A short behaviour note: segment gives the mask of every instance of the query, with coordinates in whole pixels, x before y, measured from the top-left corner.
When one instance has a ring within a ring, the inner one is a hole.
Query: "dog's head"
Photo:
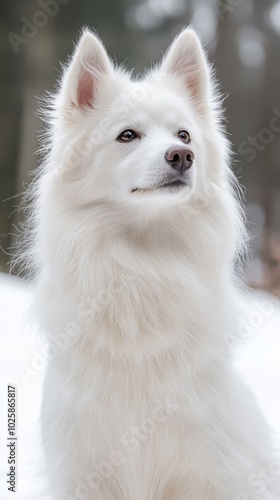
[[[167,52],[161,64],[140,80],[134,80],[122,69],[113,66],[103,46],[96,36],[88,31],[83,33],[72,59],[63,77],[61,90],[57,97],[56,108],[57,119],[55,126],[52,163],[56,166],[55,171],[67,186],[68,193],[72,183],[75,190],[75,200],[83,203],[114,202],[150,210],[154,207],[169,207],[187,202],[195,194],[201,196],[206,184],[216,179],[224,162],[227,151],[226,142],[217,125],[217,112],[211,84],[210,71],[198,38],[192,29],[185,29],[175,40]]]
[[[176,245],[181,253],[201,262],[216,259],[214,267],[221,265],[222,260],[229,262],[243,244],[245,231],[240,209],[231,186],[232,174],[228,164],[229,148],[221,123],[220,105],[212,80],[211,71],[197,35],[192,29],[185,29],[176,38],[159,64],[140,79],[134,79],[123,69],[114,66],[98,38],[89,31],[84,32],[68,65],[65,69],[57,96],[51,99],[49,142],[45,145],[48,149],[41,176],[31,189],[38,201],[29,224],[32,233],[34,227],[36,242],[43,248],[37,253],[59,270],[63,267],[71,270],[79,261],[82,267],[79,276],[85,276],[89,269],[95,244],[101,255],[113,248],[118,260],[124,253],[127,243],[165,248],[174,253]],[[37,252],[37,245],[33,245],[31,255]],[[33,268],[42,264],[35,262]]]
[[[72,262],[72,252],[92,248],[94,241],[114,247],[113,240],[122,237],[122,241],[140,241],[144,244],[173,245],[177,241],[183,249],[187,243],[199,260],[219,251],[225,257],[228,246],[227,261],[236,253],[237,241],[243,246],[242,216],[231,186],[232,174],[228,164],[229,146],[221,125],[220,105],[213,86],[210,69],[199,40],[193,29],[185,29],[173,42],[161,62],[141,79],[134,79],[122,68],[115,68],[98,38],[89,31],[84,32],[63,75],[61,86],[52,104],[49,150],[39,182],[39,222],[34,224],[43,233],[38,237],[53,243],[55,255],[59,244],[68,244],[68,261]]]

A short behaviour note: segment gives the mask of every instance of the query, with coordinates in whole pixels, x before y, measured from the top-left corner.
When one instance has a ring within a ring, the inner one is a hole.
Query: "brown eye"
[[[127,130],[122,131],[120,135],[117,138],[118,141],[123,142],[129,142],[137,138],[139,138],[139,136],[134,130],[130,129],[125,129]]]
[[[178,133],[178,137],[183,141],[186,143],[190,143],[191,141],[190,134],[185,130],[180,130]]]

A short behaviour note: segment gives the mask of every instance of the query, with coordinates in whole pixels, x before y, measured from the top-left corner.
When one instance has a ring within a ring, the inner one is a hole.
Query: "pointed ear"
[[[205,112],[205,102],[209,102],[210,86],[210,73],[206,57],[203,51],[201,43],[195,32],[190,28],[185,28],[172,43],[163,59],[161,70],[168,75],[169,74],[179,78],[185,87],[193,103],[201,113]]]
[[[63,77],[62,90],[64,97],[64,103],[69,104],[78,108],[93,108],[98,84],[103,75],[107,75],[111,73],[113,69],[106,51],[99,39],[86,29],[83,33],[77,45],[76,49],[68,67]]]

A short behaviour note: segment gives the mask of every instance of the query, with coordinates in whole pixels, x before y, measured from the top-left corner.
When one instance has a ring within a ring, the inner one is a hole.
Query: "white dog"
[[[140,80],[135,80],[123,69],[114,67],[100,41],[89,30],[83,33],[73,57],[64,74],[59,92],[52,103],[48,149],[41,174],[33,191],[37,199],[31,225],[35,240],[33,262],[37,275],[35,308],[49,343],[49,363],[46,378],[42,411],[42,429],[48,475],[55,500],[231,500],[280,499],[278,475],[269,474],[270,481],[260,480],[260,471],[275,470],[272,435],[250,391],[233,369],[228,341],[234,334],[243,292],[234,271],[246,246],[246,230],[229,163],[230,150],[221,121],[221,109],[211,77],[211,72],[197,36],[191,29],[185,29],[174,41],[160,64]]]

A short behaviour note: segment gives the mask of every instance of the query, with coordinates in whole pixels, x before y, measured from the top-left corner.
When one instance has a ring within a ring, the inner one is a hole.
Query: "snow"
[[[33,354],[32,350],[36,348],[39,352],[39,341],[35,335],[35,331],[27,327],[26,314],[31,302],[31,289],[17,278],[0,273],[0,316],[1,320],[0,351],[0,406],[1,410],[0,415],[0,496],[1,500],[9,500],[13,498],[20,500],[51,500],[51,496],[44,493],[46,489],[43,478],[37,475],[39,469],[40,449],[38,419],[40,410],[44,363],[40,365],[40,370],[33,370],[33,375],[28,378],[22,376],[23,366],[27,369],[32,369]],[[17,453],[18,462],[17,471],[17,492],[13,493],[7,489],[8,456],[7,439],[7,388],[8,384],[16,386],[17,390]]]
[[[278,435],[277,440],[280,446],[280,300],[269,294],[264,292],[253,292],[251,296],[246,308],[246,315],[243,319],[239,331],[241,339],[244,333],[244,337],[236,351],[236,365],[242,372],[244,377],[258,398],[258,401],[267,420],[276,431]]]
[[[43,355],[44,349],[39,337],[26,318],[31,301],[32,289],[18,278],[0,274],[0,310],[1,324],[0,347],[0,408],[4,411],[0,412],[0,500],[8,500],[13,497],[19,500],[52,500],[47,491],[44,479],[38,474],[41,449],[38,419],[40,411],[42,384],[46,361]],[[280,435],[280,302],[268,294],[252,292],[246,308],[246,315],[240,322],[237,337],[238,342],[234,347],[237,368],[243,371],[243,375],[256,394],[267,419]],[[17,455],[18,459],[17,472],[17,491],[13,494],[7,491],[8,453],[7,442],[7,384],[15,385],[17,389]]]

